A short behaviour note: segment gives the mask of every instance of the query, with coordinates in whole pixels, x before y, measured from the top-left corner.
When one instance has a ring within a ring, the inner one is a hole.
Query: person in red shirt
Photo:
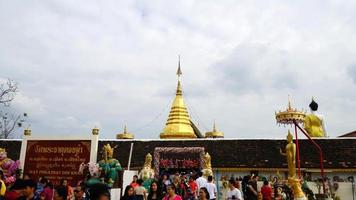
[[[272,189],[269,185],[269,183],[266,179],[264,182],[264,184],[261,188],[262,198],[264,200],[271,200],[272,198]]]
[[[139,176],[135,175],[134,174],[133,179],[130,185],[131,186],[135,189],[136,188],[140,185],[137,183],[138,177]]]
[[[197,189],[198,187],[196,182],[195,181],[193,176],[190,176],[188,183],[190,190],[190,192],[193,196],[195,200],[197,197]]]

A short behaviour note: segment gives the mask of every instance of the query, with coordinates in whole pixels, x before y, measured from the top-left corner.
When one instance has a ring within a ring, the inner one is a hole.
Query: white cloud
[[[176,86],[175,74],[178,53],[182,55],[183,80],[184,95],[192,116],[203,131],[210,129],[214,119],[228,137],[284,137],[286,131],[275,126],[274,111],[285,107],[287,95],[291,94],[297,107],[307,108],[311,96],[316,96],[320,102],[320,111],[327,117],[331,136],[354,130],[356,115],[349,111],[355,108],[356,75],[355,70],[356,22],[355,3],[351,1],[297,1],[192,1],[186,0],[177,2],[161,1],[108,1],[95,3],[84,1],[62,1],[40,2],[0,1],[0,58],[1,78],[11,78],[18,81],[21,91],[16,103],[17,110],[30,110],[31,124],[34,133],[87,134],[93,126],[100,126],[102,137],[111,138],[122,131],[124,123],[139,138],[157,138],[165,123]]]

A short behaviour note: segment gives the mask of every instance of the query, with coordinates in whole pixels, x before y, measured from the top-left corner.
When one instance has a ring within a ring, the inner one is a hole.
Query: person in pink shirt
[[[182,197],[176,194],[175,191],[176,188],[175,188],[174,184],[171,184],[167,186],[167,195],[162,199],[165,200],[182,200]]]

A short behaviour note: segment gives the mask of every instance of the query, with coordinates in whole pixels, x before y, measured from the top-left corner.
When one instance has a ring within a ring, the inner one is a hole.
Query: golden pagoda
[[[214,121],[213,129],[214,130],[210,132],[206,132],[205,135],[206,138],[224,138],[224,133],[220,131],[219,131],[216,129],[216,125]]]
[[[116,137],[118,139],[134,139],[134,135],[130,133],[128,133],[126,125],[124,127],[124,132],[122,133],[117,134]]]
[[[178,84],[177,86],[175,99],[173,101],[170,113],[165,127],[161,133],[160,136],[161,139],[178,139],[197,138],[197,136],[194,130],[193,126],[194,126],[191,121],[186,107],[183,99],[182,92],[182,88],[180,78],[181,74],[182,74],[180,66],[180,60],[179,58],[177,74],[178,78]]]

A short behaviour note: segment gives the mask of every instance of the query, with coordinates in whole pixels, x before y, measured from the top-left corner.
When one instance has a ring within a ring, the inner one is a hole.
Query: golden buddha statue
[[[152,168],[152,155],[149,153],[148,153],[145,158],[144,166],[143,167],[140,173],[139,172],[139,176],[142,180],[153,179],[155,174],[153,169]]]
[[[304,128],[311,138],[312,137],[326,137],[325,123],[323,119],[323,116],[318,113],[317,114],[318,105],[314,100],[313,98],[312,101],[309,105],[309,106],[311,110],[311,114],[307,115],[304,120]]]
[[[213,176],[213,174],[211,164],[211,157],[209,153],[206,153],[203,158],[203,168],[202,173],[203,171],[203,176],[207,177],[209,176]]]
[[[285,156],[286,156],[288,165],[288,182],[293,194],[295,200],[306,200],[306,197],[301,188],[300,180],[296,176],[296,146],[293,142],[293,137],[289,130],[288,129],[287,141],[288,143],[285,148],[285,152],[284,154],[280,148],[280,153]]]
[[[285,153],[280,149],[280,154],[286,156],[288,165],[288,177],[293,178],[297,177],[296,176],[296,146],[293,142],[293,137],[289,130],[288,129],[287,141],[288,143],[285,148]]]

